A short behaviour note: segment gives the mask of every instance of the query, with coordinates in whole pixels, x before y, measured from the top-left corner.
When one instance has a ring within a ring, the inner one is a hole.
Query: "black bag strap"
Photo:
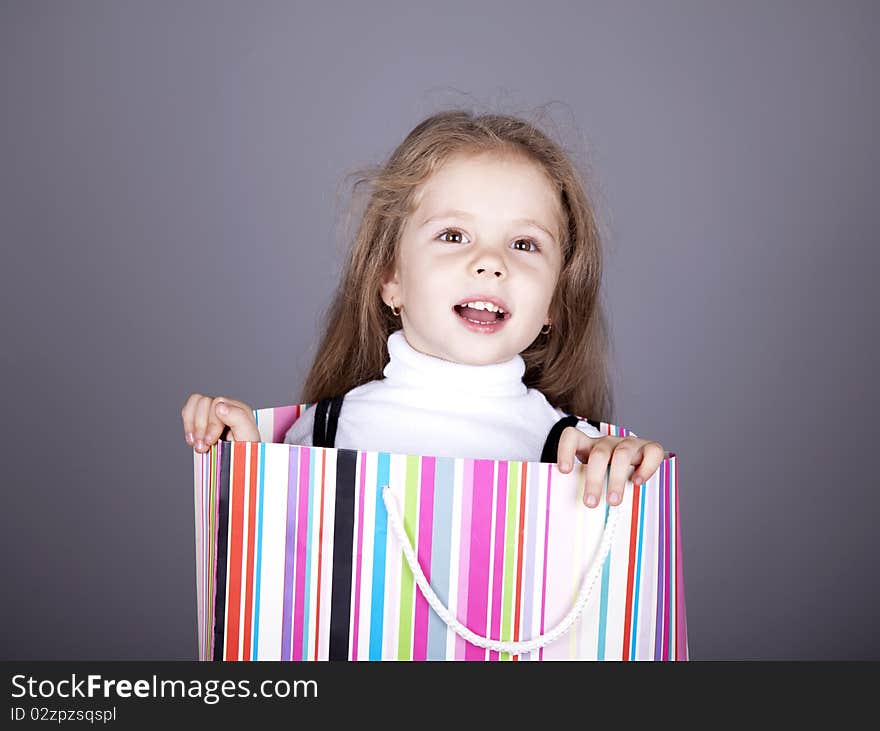
[[[576,426],[579,420],[577,416],[573,415],[569,415],[558,420],[551,429],[548,435],[543,448],[540,460],[543,463],[555,463],[558,458],[558,446],[562,431],[569,426]]]
[[[326,398],[318,401],[315,407],[315,413],[313,426],[312,445],[316,447],[324,447],[326,440],[326,419],[329,405],[331,399]]]
[[[326,434],[328,443],[331,447],[335,446],[335,441],[339,416],[344,398],[344,393],[333,398],[330,407]]]
[[[315,407],[315,415],[312,444],[316,447],[334,448],[339,415],[345,394],[326,398],[318,401]]]

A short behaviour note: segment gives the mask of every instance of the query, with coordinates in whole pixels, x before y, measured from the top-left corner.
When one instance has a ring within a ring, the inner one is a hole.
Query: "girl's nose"
[[[504,273],[502,269],[493,267],[488,270],[484,267],[480,267],[476,269],[476,274],[481,275],[487,271],[494,271],[495,277],[500,278],[504,278]]]
[[[504,278],[506,275],[506,265],[502,257],[495,252],[487,251],[483,251],[477,255],[472,265],[475,275],[482,277],[487,276],[498,278]]]

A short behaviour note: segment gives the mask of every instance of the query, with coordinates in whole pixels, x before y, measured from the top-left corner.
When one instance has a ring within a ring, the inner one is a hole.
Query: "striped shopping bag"
[[[685,660],[688,656],[675,453],[669,453],[656,474],[644,485],[627,484],[621,505],[608,506],[603,495],[598,508],[587,509],[581,502],[586,475],[583,465],[564,475],[551,463],[448,458],[289,445],[282,440],[294,420],[314,403],[255,410],[262,442],[218,442],[208,453],[194,453],[195,513],[199,655],[203,660],[638,660]],[[627,430],[602,422],[602,433],[625,436]]]

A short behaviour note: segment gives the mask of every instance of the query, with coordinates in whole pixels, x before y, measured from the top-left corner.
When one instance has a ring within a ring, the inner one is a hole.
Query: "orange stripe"
[[[318,648],[320,633],[320,621],[321,593],[322,549],[323,522],[324,510],[324,496],[326,468],[326,450],[322,450],[322,466],[321,489],[319,522],[318,553],[317,583],[315,629],[314,660],[318,660]]]
[[[638,529],[638,514],[640,486],[633,484],[632,511],[627,584],[624,621],[623,656],[624,661],[629,660],[632,620],[632,608],[634,584],[634,576],[636,561],[636,548]]]
[[[260,446],[256,443],[246,443],[245,444],[251,455],[249,481],[248,485],[249,496],[248,542],[247,565],[247,581],[245,589],[245,605],[244,648],[243,657],[249,659],[251,655],[250,649],[252,638],[254,563],[254,558],[256,550],[256,500],[258,487],[257,482],[257,451]]]
[[[242,467],[244,443],[235,442],[231,456],[232,468],[232,496],[230,521],[231,525],[231,534],[229,546],[229,598],[227,616],[226,660],[238,660],[241,573],[244,494],[244,472]]]
[[[522,585],[522,576],[523,564],[522,560],[524,537],[525,513],[526,477],[527,467],[523,462],[521,470],[520,500],[517,559],[516,574],[515,606],[514,625],[514,640],[520,640],[520,635],[521,595]],[[515,655],[511,658],[515,661],[519,661],[519,656]]]

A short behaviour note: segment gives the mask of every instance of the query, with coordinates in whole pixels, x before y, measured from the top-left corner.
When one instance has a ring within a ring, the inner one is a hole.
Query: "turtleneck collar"
[[[456,363],[419,352],[408,343],[402,329],[392,333],[388,338],[387,343],[390,360],[383,372],[386,386],[429,390],[434,393],[447,392],[459,395],[466,394],[482,397],[500,397],[521,396],[527,394],[527,388],[522,380],[525,370],[524,360],[518,354],[506,362],[486,365],[475,365]]]

